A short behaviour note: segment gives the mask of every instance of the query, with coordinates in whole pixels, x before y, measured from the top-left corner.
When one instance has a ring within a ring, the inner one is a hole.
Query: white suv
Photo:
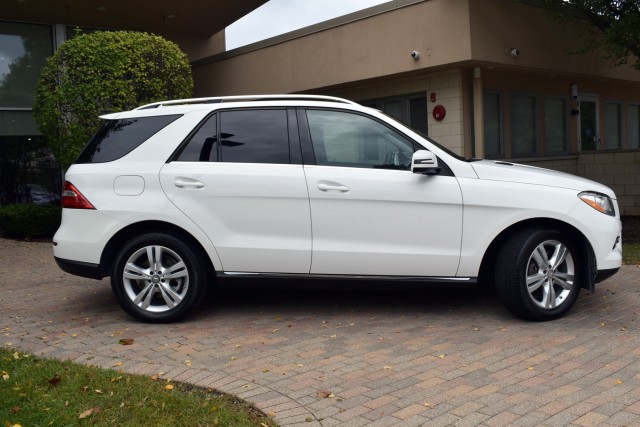
[[[382,113],[340,98],[296,95],[192,99],[155,103],[130,111],[104,116],[105,124],[65,174],[62,223],[54,239],[54,254],[59,267],[73,274],[98,279],[110,275],[113,292],[123,309],[140,320],[164,323],[182,318],[200,302],[207,286],[227,277],[360,278],[474,285],[481,281],[493,283],[507,308],[521,317],[545,321],[565,314],[575,302],[582,287],[594,291],[595,283],[615,273],[621,265],[621,225],[615,194],[605,185],[563,173],[505,162],[461,158]]]

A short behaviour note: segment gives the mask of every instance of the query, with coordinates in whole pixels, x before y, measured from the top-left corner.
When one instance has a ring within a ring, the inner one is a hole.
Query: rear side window
[[[145,141],[169,124],[181,116],[179,115],[167,115],[165,116],[159,116],[110,120],[100,129],[87,145],[76,160],[76,163],[102,163],[116,160],[124,156],[139,146]]]
[[[286,110],[243,110],[222,112],[220,119],[220,161],[225,162],[258,163],[265,163],[286,164],[290,163],[287,115]]]

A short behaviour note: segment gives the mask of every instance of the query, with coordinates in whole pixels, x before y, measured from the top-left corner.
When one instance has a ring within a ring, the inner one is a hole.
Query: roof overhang
[[[211,36],[265,3],[268,0],[180,0],[156,0],[152,2],[133,0],[3,0],[0,12],[0,20],[6,20],[45,23],[57,23],[74,26],[113,29],[137,30],[160,33],[179,33],[200,36]]]

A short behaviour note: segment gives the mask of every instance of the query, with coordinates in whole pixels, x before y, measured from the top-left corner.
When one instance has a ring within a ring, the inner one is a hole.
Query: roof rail
[[[157,108],[165,106],[176,105],[204,104],[229,102],[238,101],[252,101],[275,100],[292,101],[299,100],[316,101],[335,102],[355,105],[359,105],[352,101],[341,98],[328,96],[316,95],[243,95],[241,96],[209,97],[201,98],[196,98],[162,101],[144,105],[137,108],[134,110],[140,110]]]

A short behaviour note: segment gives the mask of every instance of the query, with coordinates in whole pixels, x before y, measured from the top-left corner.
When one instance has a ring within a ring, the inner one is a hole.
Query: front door
[[[307,110],[306,114],[316,165],[305,165],[305,172],[309,193],[312,219],[313,245],[311,273],[318,274],[417,276],[455,276],[460,256],[462,225],[462,196],[457,180],[450,173],[431,177],[410,172],[411,157],[417,145],[382,122],[360,114],[328,110]]]

